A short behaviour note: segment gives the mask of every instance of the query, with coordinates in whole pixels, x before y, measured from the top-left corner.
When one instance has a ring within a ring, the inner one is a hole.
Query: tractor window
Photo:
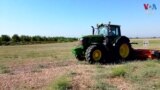
[[[101,27],[103,28],[99,28],[99,35],[107,36],[108,35],[107,31],[108,31],[106,27]]]
[[[119,36],[119,28],[116,28],[116,35]]]
[[[109,29],[108,31],[108,35],[111,36],[119,36],[119,28],[117,27],[111,27],[110,31]]]

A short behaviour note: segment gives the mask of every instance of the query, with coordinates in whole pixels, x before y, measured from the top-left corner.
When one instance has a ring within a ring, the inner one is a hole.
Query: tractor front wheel
[[[92,64],[96,62],[102,62],[104,58],[104,51],[102,47],[97,45],[91,45],[91,46],[87,48],[85,55],[86,60],[90,63]]]

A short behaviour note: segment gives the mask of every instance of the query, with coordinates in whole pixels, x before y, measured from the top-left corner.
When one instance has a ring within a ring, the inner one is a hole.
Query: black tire
[[[125,39],[120,39],[116,44],[115,46],[116,58],[118,61],[122,61],[127,60],[129,59],[132,51],[131,44],[130,45],[129,41],[124,38]]]
[[[88,47],[85,54],[86,62],[87,60],[90,64],[94,64],[96,62],[100,62],[104,61],[104,48],[102,46],[98,45],[92,45]]]

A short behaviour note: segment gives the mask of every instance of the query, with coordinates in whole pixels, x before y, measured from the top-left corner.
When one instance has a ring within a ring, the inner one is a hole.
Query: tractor
[[[80,61],[85,60],[92,64],[97,62],[101,63],[112,62],[119,62],[125,60],[130,60],[128,59],[132,58],[133,49],[130,42],[129,38],[125,36],[122,36],[121,33],[120,25],[114,25],[109,22],[109,24],[97,24],[96,28],[92,26],[92,35],[89,35],[81,37],[79,41],[79,45],[75,47],[72,51],[77,59]]]

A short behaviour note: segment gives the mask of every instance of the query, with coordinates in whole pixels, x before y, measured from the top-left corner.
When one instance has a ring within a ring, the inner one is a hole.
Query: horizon
[[[122,35],[124,35],[128,37],[160,37],[160,31],[159,33],[160,27],[159,28],[160,21],[160,17],[159,19],[160,13],[159,8],[160,4],[158,0],[135,0],[130,1],[124,0],[123,2],[121,1],[113,0],[107,1],[103,0],[99,1],[88,0],[86,1],[70,0],[66,1],[62,0],[26,0],[1,0],[0,3],[0,31],[1,29],[0,35],[4,34],[7,35],[12,36],[13,34],[24,35],[34,36],[37,35],[50,37],[49,36],[78,37],[80,37],[86,35],[92,34],[92,30],[90,26],[96,26],[96,24],[105,23],[109,23],[107,22],[111,21],[111,24],[117,24],[121,26],[121,31]],[[156,7],[156,9],[150,10],[145,10],[144,5],[145,4],[149,4],[150,5],[154,4]]]

